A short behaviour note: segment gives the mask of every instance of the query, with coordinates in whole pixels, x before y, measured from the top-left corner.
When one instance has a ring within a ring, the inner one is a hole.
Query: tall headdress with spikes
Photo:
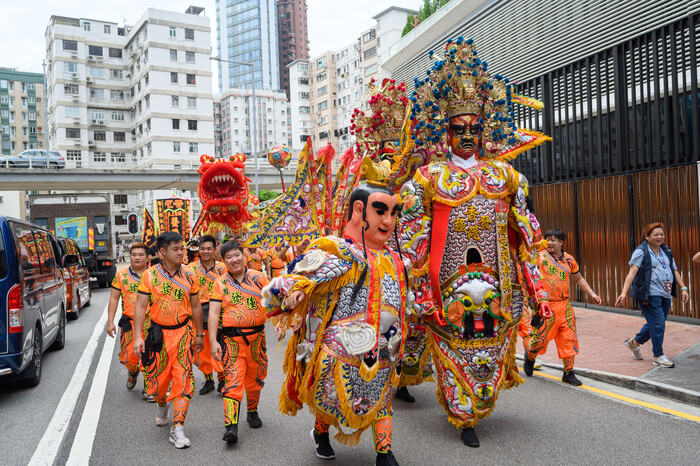
[[[382,156],[382,142],[400,140],[407,115],[406,110],[409,104],[409,99],[405,96],[406,88],[404,83],[397,84],[394,80],[384,79],[379,87],[373,78],[368,86],[371,96],[368,102],[372,113],[368,115],[358,109],[354,109],[351,124],[351,132],[357,138],[355,143],[358,154],[367,154],[375,161],[379,161]]]
[[[473,40],[460,37],[455,41],[448,39],[443,57],[436,60],[423,79],[415,79],[415,90],[411,97],[412,105],[411,117],[415,122],[412,138],[417,145],[435,160],[443,159],[449,152],[446,131],[449,119],[456,116],[468,114],[478,115],[481,129],[481,152],[478,158],[485,159],[511,160],[521,152],[552,139],[539,133],[524,129],[518,129],[514,119],[513,103],[521,103],[537,109],[543,108],[541,102],[531,102],[522,98],[513,92],[514,85],[509,79],[497,74],[491,75],[488,70],[488,64],[478,56]],[[429,57],[434,58],[434,51],[429,51]]]

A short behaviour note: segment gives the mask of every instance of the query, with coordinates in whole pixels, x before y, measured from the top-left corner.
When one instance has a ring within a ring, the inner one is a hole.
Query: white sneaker
[[[668,368],[672,368],[676,365],[671,361],[669,360],[666,355],[660,355],[662,356],[654,357],[653,360],[653,365],[655,365]]]
[[[643,358],[640,347],[642,345],[635,345],[633,344],[633,340],[634,339],[630,338],[624,341],[625,345],[631,352],[632,352],[633,356],[636,360],[643,360]]]
[[[158,413],[156,416],[156,425],[161,426],[166,426],[169,422],[169,414],[170,402],[166,402],[165,406],[158,406]]]
[[[185,435],[184,430],[182,425],[176,425],[171,428],[169,439],[169,441],[175,445],[179,449],[186,448],[191,445],[190,441]]]

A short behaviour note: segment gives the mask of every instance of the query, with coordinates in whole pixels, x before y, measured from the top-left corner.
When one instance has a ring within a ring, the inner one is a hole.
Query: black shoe
[[[213,380],[206,380],[203,386],[199,391],[199,395],[205,395],[213,391],[215,387],[214,388],[214,384]]]
[[[462,428],[464,429],[461,435],[461,439],[465,445],[470,446],[468,447],[476,448],[480,446],[479,440],[473,427]]]
[[[328,432],[321,434],[317,434],[313,428],[311,431],[311,436],[315,444],[316,448],[316,454],[318,458],[329,460],[331,459],[335,459],[335,454],[330,444]]]
[[[395,458],[391,450],[387,451],[389,452],[383,453],[377,453],[376,462],[376,466],[398,466],[398,463]]]
[[[258,428],[262,427],[263,423],[258,414],[257,411],[247,412],[247,421],[250,427],[255,429]]]
[[[225,380],[219,380],[216,390],[219,394],[222,394],[223,389],[225,385]],[[212,388],[213,386],[213,381],[211,381],[212,383]]]
[[[523,367],[524,373],[530,378],[533,374],[534,367],[535,363],[535,359],[531,360],[527,355],[525,355]]]
[[[562,382],[575,386],[581,386],[582,382],[576,377],[574,372],[575,371],[572,370],[568,371],[564,371],[563,374],[562,378]]]
[[[229,444],[233,444],[237,443],[238,439],[238,424],[232,424],[227,426],[225,432],[223,436],[223,440]]]
[[[405,387],[399,387],[395,395],[395,398],[403,401],[408,403],[412,403],[415,402],[415,398],[409,393],[407,387],[403,386]]]

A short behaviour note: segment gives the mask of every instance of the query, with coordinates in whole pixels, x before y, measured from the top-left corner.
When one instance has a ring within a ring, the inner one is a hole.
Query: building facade
[[[277,0],[278,47],[280,86],[286,93],[289,100],[290,98],[290,78],[288,64],[298,59],[309,59],[309,54],[307,16],[307,9],[306,0]]]
[[[307,140],[311,135],[311,118],[309,88],[309,59],[298,59],[287,65],[291,91],[289,98],[289,108],[291,124],[291,142],[290,147],[295,155],[302,151]]]
[[[221,147],[218,156],[225,157],[238,153],[245,153],[248,159],[253,159],[253,151],[257,150],[258,157],[265,157],[269,149],[278,144],[289,144],[289,134],[287,124],[287,101],[285,92],[257,89],[254,102],[251,89],[231,89],[221,95],[217,96],[215,108],[219,110],[219,116],[215,115],[215,120],[221,120]],[[255,123],[257,127],[257,132],[252,131],[254,123],[253,116],[253,105],[255,105]],[[254,137],[257,142],[257,146],[253,145]]]
[[[232,88],[250,87],[254,84],[257,89],[280,90],[279,74],[277,18],[277,2],[273,0],[216,0],[217,56],[224,60],[218,63],[218,74],[219,92],[222,93]],[[251,63],[252,66],[229,62]]]
[[[200,15],[202,8],[190,7],[187,14],[148,9],[134,26],[122,26],[109,21],[53,16],[46,32],[47,68],[47,95],[50,117],[48,123],[50,148],[65,156],[67,168],[130,168],[144,170],[152,168],[193,170],[198,166],[200,154],[214,152],[214,130],[212,108],[209,19]],[[149,191],[140,193],[116,193],[128,202],[114,202],[114,217],[118,232],[127,230],[116,220],[129,212],[152,206],[154,198],[170,196],[170,190],[163,193]]]

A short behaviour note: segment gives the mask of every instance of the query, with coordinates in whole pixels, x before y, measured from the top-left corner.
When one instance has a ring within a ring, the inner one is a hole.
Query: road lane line
[[[53,416],[30,461],[28,466],[49,466],[53,464],[58,453],[80,394],[85,383],[86,378],[100,339],[104,331],[107,315],[107,307],[106,305],[77,364],[73,375],[57,406]]]
[[[106,338],[94,376],[91,387],[83,412],[71,449],[66,465],[88,465],[93,449],[93,445],[100,416],[108,379],[112,357],[118,334],[115,338]]]
[[[700,422],[700,416],[697,416],[650,403],[639,400],[583,384],[578,387],[589,391],[613,398],[622,401],[657,411],[673,415],[678,417],[696,422]],[[539,372],[535,372],[534,375],[558,381],[562,380],[559,377],[544,373]]]

